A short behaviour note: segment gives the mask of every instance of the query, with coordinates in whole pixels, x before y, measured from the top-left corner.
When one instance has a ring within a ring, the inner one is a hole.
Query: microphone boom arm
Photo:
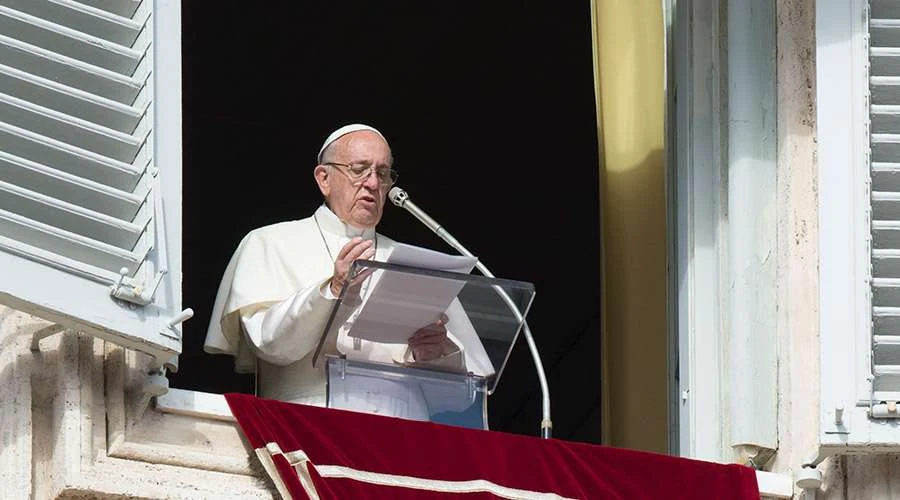
[[[497,285],[492,285],[514,315],[518,321],[522,323],[523,332],[535,365],[538,376],[542,394],[542,408],[541,437],[547,439],[551,438],[552,424],[550,409],[549,389],[542,362],[539,355],[537,347],[527,323],[513,301],[503,289]],[[394,204],[408,211],[452,247],[463,255],[475,258],[475,256],[460,243],[438,223],[410,201],[407,193],[399,187],[393,187],[390,191],[388,196]],[[496,278],[477,257],[475,265],[484,276],[491,278]]]

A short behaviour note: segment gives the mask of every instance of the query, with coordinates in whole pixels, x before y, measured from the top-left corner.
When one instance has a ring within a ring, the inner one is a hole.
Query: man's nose
[[[380,182],[376,171],[374,168],[370,168],[367,173],[365,178],[363,180],[363,185],[364,185],[371,190],[377,190],[380,186]]]

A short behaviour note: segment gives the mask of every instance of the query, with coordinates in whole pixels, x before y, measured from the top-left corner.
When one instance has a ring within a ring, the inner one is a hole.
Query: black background
[[[228,259],[244,234],[255,227],[308,216],[322,202],[311,175],[317,151],[325,137],[338,126],[359,121],[379,128],[391,143],[402,188],[500,277],[532,282],[538,291],[529,318],[550,381],[555,437],[592,442],[600,440],[600,262],[598,153],[592,69],[589,1],[398,2],[259,1],[183,2],[184,154],[184,304],[197,312],[185,325],[185,344],[179,373],[171,375],[172,386],[212,392],[251,392],[252,378],[232,372],[232,357],[202,354],[202,344],[215,292]],[[533,435],[539,434],[541,391],[524,341],[521,337],[489,406],[491,429]],[[448,247],[405,212],[389,205],[378,231],[400,241],[449,252]]]

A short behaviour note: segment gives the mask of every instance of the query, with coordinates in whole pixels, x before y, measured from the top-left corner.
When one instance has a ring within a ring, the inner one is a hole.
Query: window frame
[[[720,12],[717,2],[705,1],[679,1],[673,20],[673,51],[669,65],[674,84],[669,94],[678,90],[678,96],[669,103],[669,140],[675,156],[670,172],[671,213],[674,236],[670,252],[674,261],[670,276],[675,313],[672,337],[676,351],[673,372],[677,413],[673,412],[672,428],[679,431],[672,450],[682,456],[717,461],[726,460],[726,433],[721,426],[728,402],[723,398],[724,362],[723,314],[721,297],[727,297],[727,289],[722,287],[724,237],[721,233],[722,204],[727,202],[723,193],[708,186],[722,186],[722,166],[728,162],[723,156],[722,103],[722,67]]]

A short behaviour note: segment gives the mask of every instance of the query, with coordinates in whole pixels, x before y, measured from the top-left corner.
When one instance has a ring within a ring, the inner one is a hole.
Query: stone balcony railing
[[[31,347],[33,334],[48,324],[21,313],[0,307],[0,485],[0,498],[20,499],[91,498],[272,498],[278,495],[247,446],[236,424],[225,415],[208,412],[203,416],[170,413],[150,408],[142,386],[148,382],[145,356],[75,332],[64,331],[41,340],[36,352]]]
[[[34,334],[48,324],[25,314],[0,307],[0,490],[0,499],[115,498],[236,498],[245,499],[278,497],[275,489],[242,436],[221,395],[172,389],[153,405],[148,405],[149,357],[82,334],[66,331],[45,338],[33,347]],[[790,476],[761,472],[757,475],[763,497],[790,498],[792,487]]]

